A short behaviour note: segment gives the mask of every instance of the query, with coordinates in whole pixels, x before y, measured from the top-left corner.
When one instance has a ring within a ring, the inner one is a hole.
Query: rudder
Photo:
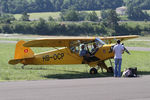
[[[19,59],[30,58],[34,57],[34,53],[29,47],[25,47],[22,45],[26,42],[22,40],[21,40],[17,42],[15,50],[15,54],[14,59]]]
[[[34,57],[34,53],[29,47],[25,47],[22,45],[26,42],[22,40],[21,40],[17,42],[15,50],[15,54],[14,59],[8,61],[10,62],[7,63],[14,65],[19,63],[23,63],[24,59],[29,58],[33,58]]]

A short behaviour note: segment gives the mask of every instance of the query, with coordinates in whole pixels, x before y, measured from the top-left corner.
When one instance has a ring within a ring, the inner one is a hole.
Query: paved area
[[[127,47],[128,50],[139,51],[150,51],[150,48],[144,47]]]
[[[12,43],[16,44],[18,42],[16,41],[3,40],[0,40],[0,43]]]
[[[30,81],[10,82],[0,82],[0,100],[150,100],[150,76],[140,76],[142,77],[134,78],[112,78],[114,77],[106,78],[98,78],[80,79],[60,80],[48,80],[34,81]]]

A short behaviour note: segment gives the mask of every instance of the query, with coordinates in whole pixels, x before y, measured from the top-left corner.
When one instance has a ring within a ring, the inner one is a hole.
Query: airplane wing
[[[109,44],[112,43],[116,43],[117,40],[124,41],[129,39],[138,38],[140,36],[136,35],[130,35],[126,36],[118,36],[104,37],[99,38],[104,41],[104,42],[108,44],[109,42]]]
[[[52,38],[44,39],[32,40],[27,42],[22,46],[29,47],[69,47],[71,43],[82,43],[90,41],[94,41],[95,39],[95,37],[60,37],[56,38]]]
[[[129,35],[127,36],[121,36],[105,37],[66,37],[50,38],[44,39],[32,40],[27,42],[23,44],[23,46],[28,47],[70,47],[71,44],[75,45],[83,43],[95,41],[96,38],[99,38],[107,43],[115,43],[118,39],[122,41],[125,40],[139,37],[136,35]]]

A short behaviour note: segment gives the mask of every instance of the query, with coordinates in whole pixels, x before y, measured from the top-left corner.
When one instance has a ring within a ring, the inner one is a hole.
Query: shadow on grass
[[[77,73],[77,74],[82,72],[78,71],[70,70],[61,69],[57,69],[47,68],[26,68],[23,70],[44,70],[57,71],[67,72],[72,73]]]
[[[42,77],[50,79],[74,79],[89,78],[95,78],[100,77],[98,78],[109,77],[113,77],[113,74],[111,73],[106,73],[108,72],[102,73],[100,73],[92,75],[87,72],[76,71],[70,70],[55,69],[49,68],[26,68],[22,70],[45,70],[58,71],[67,72],[69,73],[59,74],[60,73],[56,74],[48,74],[50,75],[40,76]],[[138,71],[137,74],[140,75],[150,75],[150,71]]]
[[[41,76],[45,78],[56,79],[74,79],[87,78],[91,78],[104,77],[111,77],[114,75],[111,73],[100,73],[92,75],[88,73],[72,73],[74,74],[68,73],[70,74],[56,74],[43,76]]]
[[[65,72],[67,73],[61,74],[57,73],[59,74],[51,74],[44,76],[40,76],[42,77],[50,79],[76,79],[85,78],[89,78],[104,77],[113,77],[113,74],[111,73],[103,72],[105,73],[100,73],[92,75],[88,72],[84,72],[71,70],[60,69],[46,68],[27,68],[27,67],[24,69],[22,70],[47,70],[54,71]]]
[[[150,75],[150,71],[138,71],[137,74],[140,75]]]
[[[74,73],[62,74],[55,74],[43,76],[42,77],[50,79],[74,79],[89,78],[100,78],[109,77],[113,77],[113,73],[109,73],[105,72],[106,73],[100,73],[92,75],[87,72],[72,71],[66,70],[60,70],[63,71],[72,72]],[[137,74],[140,75],[150,75],[150,71],[138,71]]]
[[[33,67],[33,68],[24,67],[23,71],[24,70],[52,70],[48,68],[37,68]],[[19,70],[23,68],[19,67],[15,67],[14,69],[18,70],[17,69]]]

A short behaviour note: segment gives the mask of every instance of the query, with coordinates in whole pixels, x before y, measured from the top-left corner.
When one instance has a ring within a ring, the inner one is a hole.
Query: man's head
[[[119,40],[117,40],[117,44],[120,44],[121,41]]]
[[[83,45],[82,44],[81,49],[84,49],[86,47]]]

